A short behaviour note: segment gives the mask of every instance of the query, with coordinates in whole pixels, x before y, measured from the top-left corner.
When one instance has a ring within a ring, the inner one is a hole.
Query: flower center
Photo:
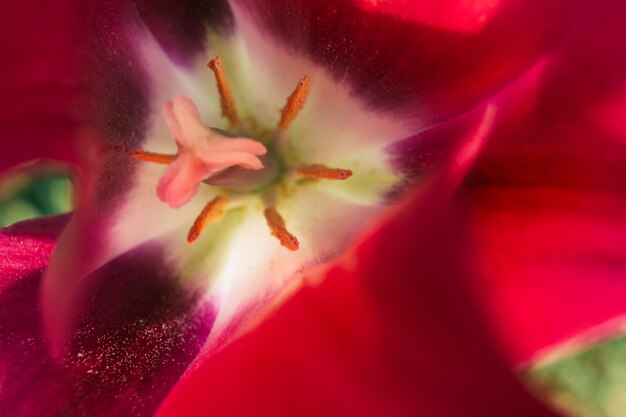
[[[347,180],[353,173],[347,169],[331,168],[321,164],[305,165],[299,163],[298,158],[290,154],[288,129],[306,102],[311,83],[310,77],[305,75],[300,80],[283,107],[277,128],[269,134],[250,138],[250,130],[241,120],[220,58],[216,57],[207,64],[215,76],[219,93],[222,114],[229,122],[229,131],[204,126],[194,103],[186,97],[178,96],[165,104],[163,114],[168,126],[178,145],[178,152],[174,156],[133,149],[130,154],[133,158],[146,162],[169,165],[158,184],[157,194],[161,200],[173,207],[179,207],[187,203],[196,193],[200,186],[217,187],[219,195],[207,203],[190,228],[187,238],[189,243],[195,242],[207,225],[218,222],[229,208],[237,206],[234,202],[239,195],[254,194],[260,196],[265,208],[263,213],[270,232],[287,249],[296,251],[299,247],[298,239],[288,231],[285,221],[276,208],[276,204],[281,195],[280,190],[290,186],[316,180]]]

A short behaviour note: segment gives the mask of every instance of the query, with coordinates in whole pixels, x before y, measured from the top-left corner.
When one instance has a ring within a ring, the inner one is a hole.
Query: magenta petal
[[[39,273],[46,267],[51,252],[59,235],[69,220],[69,214],[44,218],[37,221],[28,221],[15,224],[9,228],[0,229],[0,291],[30,274]]]
[[[369,10],[376,13],[393,16],[401,20],[411,21],[426,26],[448,30],[454,32],[476,32],[488,24],[493,16],[506,1],[495,0],[423,0],[418,2],[410,0],[398,0],[381,2],[368,0],[355,0],[355,3],[365,10]]]
[[[99,284],[80,320],[72,345],[58,362],[52,359],[44,339],[38,302],[41,283],[41,268],[32,270],[9,258],[1,258],[0,269],[2,281],[9,279],[9,285],[3,285],[0,294],[0,370],[3,381],[7,381],[0,394],[0,408],[4,417],[35,417],[51,415],[94,416],[150,416],[199,351],[211,327],[214,315],[213,308],[201,300],[198,292],[181,288],[167,266],[162,264],[163,254],[158,247],[144,246],[112,261],[88,278]],[[18,234],[22,244],[36,260],[50,255],[51,236],[57,232],[63,220],[56,218],[29,222],[4,230],[0,235],[1,248]]]
[[[0,43],[0,61],[2,65],[2,76],[0,80],[0,142],[3,150],[0,154],[0,170],[37,158],[49,158],[65,161],[75,162],[77,155],[76,137],[80,126],[80,117],[76,110],[81,92],[81,79],[78,69],[78,52],[82,44],[81,32],[83,28],[78,2],[62,0],[57,2],[21,1],[3,5],[0,25],[2,32]]]

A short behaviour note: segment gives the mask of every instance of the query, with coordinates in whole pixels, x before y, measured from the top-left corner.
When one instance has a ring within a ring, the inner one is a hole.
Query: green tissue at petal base
[[[539,396],[545,398],[566,416],[579,417],[626,417],[626,334],[590,347],[579,353],[541,364],[523,373],[524,378],[528,380]]]
[[[38,217],[68,212],[72,209],[71,184],[67,176],[60,174],[36,174],[20,173],[4,180],[0,186],[0,227],[5,227],[17,222]]]

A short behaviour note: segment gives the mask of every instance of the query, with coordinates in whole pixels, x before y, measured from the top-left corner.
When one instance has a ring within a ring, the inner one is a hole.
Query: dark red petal
[[[513,360],[517,362],[527,360],[539,350],[572,337],[594,326],[626,313],[626,282],[623,278],[626,265],[623,249],[626,245],[626,147],[595,127],[572,121],[569,125],[560,123],[543,127],[540,131],[512,125],[492,142],[479,162],[467,192],[472,214],[477,254],[476,262],[483,275],[482,289],[492,317],[510,349]]]
[[[0,143],[2,147],[0,154],[0,170],[37,158],[49,158],[74,162],[76,158],[76,139],[81,117],[76,111],[81,91],[81,78],[78,68],[78,53],[82,45],[80,12],[77,2],[69,0],[43,2],[28,0],[8,3],[3,6],[0,18],[0,60],[2,67],[2,76],[0,80]]]
[[[348,80],[357,94],[362,96],[374,107],[391,111],[423,122],[440,121],[465,110],[491,94],[503,84],[543,55],[560,34],[568,15],[569,2],[558,0],[505,0],[498,3],[493,11],[485,15],[485,23],[475,32],[448,30],[434,27],[427,21],[421,21],[414,14],[424,12],[432,3],[420,2],[405,10],[405,16],[390,12],[381,1],[380,12],[376,6],[363,7],[366,2],[334,2],[330,7],[326,1],[297,0],[288,3],[274,0],[238,0],[233,2],[237,25],[243,25],[249,18],[265,34],[273,36],[276,41],[324,66],[339,80]]]
[[[158,416],[274,416],[278,415],[323,416],[549,416],[553,415],[524,391],[494,349],[468,294],[458,221],[444,202],[446,185],[436,184],[397,212],[350,255],[331,270],[322,281],[303,288],[257,328],[209,358],[178,385],[159,411]]]
[[[100,284],[83,312],[72,345],[58,361],[51,358],[44,337],[38,305],[43,262],[50,254],[52,244],[66,218],[51,218],[22,223],[0,232],[0,251],[9,255],[0,259],[0,365],[3,387],[0,393],[0,407],[3,416],[16,417],[64,415],[81,416],[150,416],[200,350],[212,325],[214,313],[211,306],[201,301],[198,293],[181,288],[163,263],[164,256],[159,247],[144,246],[112,261],[88,278]],[[23,261],[28,256],[32,264]]]
[[[626,108],[626,96],[621,94],[626,84],[626,52],[619,46],[625,37],[626,3],[607,1],[593,4],[578,13],[579,20],[559,50],[548,61],[540,89],[535,96],[536,102],[524,119],[512,119],[500,128],[485,150],[470,178],[466,193],[473,222],[478,265],[483,279],[480,285],[490,315],[514,362],[527,361],[540,350],[573,337],[626,313],[626,258],[624,254],[626,243],[626,136],[623,114],[619,120],[613,109]]]
[[[626,34],[626,27],[623,23],[626,16],[626,3],[619,0],[603,0],[595,2],[587,2],[575,3],[574,19],[569,33],[551,59],[543,95],[542,111],[547,117],[568,118],[594,111],[619,97],[626,87],[626,52],[622,47]]]

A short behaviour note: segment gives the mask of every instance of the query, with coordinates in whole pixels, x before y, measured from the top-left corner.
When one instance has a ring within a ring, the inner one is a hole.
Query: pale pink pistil
[[[180,207],[189,201],[196,193],[201,182],[227,168],[237,166],[247,169],[258,170],[264,167],[259,157],[268,151],[262,143],[252,139],[239,137],[232,138],[223,136],[207,127],[202,123],[199,113],[194,103],[188,98],[181,96],[176,96],[173,100],[166,102],[163,111],[163,115],[171,133],[174,137],[179,149],[175,158],[159,181],[157,188],[157,194],[160,199],[173,207]]]

